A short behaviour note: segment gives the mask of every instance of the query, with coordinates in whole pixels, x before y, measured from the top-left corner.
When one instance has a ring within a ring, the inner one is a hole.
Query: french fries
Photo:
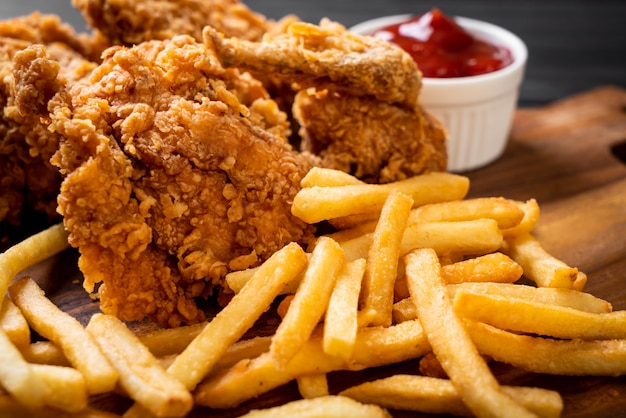
[[[510,364],[525,370],[538,373],[579,376],[583,375],[594,376],[616,376],[626,374],[626,340],[622,339],[612,340],[557,340],[548,338],[534,337],[512,333],[489,325],[467,320],[465,325],[474,343],[480,351],[498,361]]]
[[[487,219],[480,219],[471,221],[447,222],[427,222],[411,225],[405,230],[400,248],[400,254],[404,255],[413,248],[432,248],[440,255],[454,254],[471,255],[484,254],[496,251],[501,247],[503,241],[502,234],[495,220]],[[373,233],[369,233],[340,243],[345,252],[348,261],[367,257],[367,253],[372,243]]]
[[[335,283],[344,263],[344,256],[341,248],[333,239],[326,237],[321,237],[316,244],[311,257],[308,268],[298,288],[286,314],[273,337],[270,353],[277,363],[284,365],[297,353],[309,337],[325,312]]]
[[[290,244],[268,259],[245,286],[215,318],[205,326],[200,333],[175,360],[167,370],[169,374],[175,376],[187,389],[191,390],[206,376],[222,354],[249,329],[263,312],[267,310],[273,300],[287,283],[295,279],[308,262],[303,250],[297,244]]]
[[[375,326],[379,325],[386,326],[391,325],[394,294],[394,285],[397,275],[398,264],[403,236],[403,232],[406,228],[408,216],[413,203],[413,199],[399,192],[391,192],[384,205],[375,231],[372,236],[372,242],[368,250],[367,261],[363,283],[363,297],[362,310],[374,312],[371,325]]]
[[[430,173],[394,183],[376,185],[364,184],[330,187],[315,187],[304,188],[295,196],[292,208],[292,213],[304,221],[310,223],[315,223],[344,216],[367,213],[379,213],[382,208],[387,197],[392,190],[397,190],[413,198],[415,205],[452,200],[459,200],[465,197],[469,188],[469,182],[466,177],[445,173]]]
[[[337,280],[329,301],[324,321],[323,340],[323,348],[325,353],[347,360],[352,356],[356,340],[358,325],[358,302],[366,263],[365,259],[360,259],[353,262],[346,263]]]
[[[467,292],[462,288],[455,291],[454,302],[455,311],[465,318],[489,324],[507,330],[536,334],[558,338],[567,339],[599,340],[604,339],[626,339],[626,311],[620,311],[605,313],[588,312],[568,307],[511,297]]]
[[[347,396],[363,403],[376,404],[387,408],[428,413],[450,414],[460,416],[471,416],[471,412],[465,404],[454,386],[450,380],[424,376],[399,374],[390,377],[368,382],[349,388],[338,393],[342,396]],[[557,392],[538,388],[507,386],[502,386],[502,390],[513,399],[538,416],[548,418],[559,418],[563,408],[563,401]]]
[[[11,284],[9,289],[11,297],[15,303],[19,306],[30,325],[41,335],[56,343],[61,348],[72,365],[82,373],[86,381],[89,393],[94,394],[109,392],[113,390],[118,380],[118,374],[103,354],[95,341],[77,320],[59,309],[49,300],[45,296],[43,291],[30,277],[25,277]]]
[[[61,223],[48,228],[9,248],[4,253],[0,254],[0,303],[3,300],[11,280],[20,272],[64,250],[69,247],[67,240],[67,233]]]
[[[42,381],[37,378],[34,366],[25,361],[18,349],[14,346],[4,332],[0,331],[0,351],[2,354],[0,357],[0,383],[3,388],[22,405],[28,406],[34,409],[44,407],[45,387]]]
[[[132,326],[106,314],[94,314],[86,328],[52,304],[32,279],[23,277],[9,285],[17,272],[67,247],[65,231],[58,225],[0,256],[0,285],[6,284],[11,298],[1,296],[0,331],[0,416],[44,415],[48,416],[105,417],[110,415],[88,406],[89,394],[116,391],[136,402],[123,416],[185,416],[195,404],[217,409],[234,407],[289,382],[296,382],[301,398],[276,407],[249,411],[248,417],[390,416],[386,408],[458,415],[559,417],[564,407],[562,397],[554,390],[500,385],[484,360],[489,358],[534,373],[609,376],[626,374],[626,311],[615,311],[609,302],[582,291],[588,276],[548,253],[531,233],[539,218],[539,206],[533,198],[523,203],[500,197],[463,200],[470,186],[467,178],[440,172],[384,185],[370,185],[342,172],[317,168],[308,172],[293,205],[293,212],[309,223],[327,219],[340,231],[321,236],[307,252],[293,242],[256,267],[229,273],[224,280],[234,296],[216,316],[200,324],[135,334]],[[420,368],[338,391],[333,385],[334,371],[355,371],[418,359]],[[276,307],[276,322],[268,335],[252,337],[247,333],[270,306]],[[30,342],[31,328],[49,341]]]
[[[520,417],[533,415],[509,396],[505,394],[471,341],[460,320],[454,313],[449,295],[440,273],[440,266],[436,253],[431,249],[416,249],[406,255],[405,260],[409,289],[413,301],[417,308],[418,316],[434,352],[441,362],[452,383],[471,411],[478,416],[513,416]]]
[[[230,408],[291,381],[299,376],[323,373],[339,370],[361,370],[367,368],[396,363],[418,357],[431,350],[418,321],[408,321],[401,324],[389,327],[367,327],[359,329],[356,339],[353,356],[346,362],[337,357],[327,355],[323,349],[321,336],[316,336],[308,340],[297,354],[286,365],[279,367],[269,353],[252,359],[243,360],[228,369],[210,376],[197,386],[194,397],[197,404],[214,408]]]
[[[540,287],[546,287],[573,288],[574,284],[579,277],[577,268],[568,266],[567,264],[548,253],[534,237],[530,233],[526,233],[505,241],[503,249],[507,254],[522,266],[525,276],[536,283]]]
[[[0,304],[0,328],[15,345],[21,348],[27,346],[30,342],[30,330],[29,326],[21,312],[15,305],[10,298],[5,298]]]
[[[119,374],[119,383],[124,392],[156,417],[181,417],[187,414],[193,406],[193,400],[190,393],[181,382],[169,375],[150,352],[130,330],[118,319],[110,315],[96,314],[91,319],[86,329],[95,339],[102,350]]]

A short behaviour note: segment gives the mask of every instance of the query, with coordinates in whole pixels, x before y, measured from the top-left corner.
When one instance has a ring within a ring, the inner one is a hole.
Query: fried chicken
[[[319,26],[295,21],[281,33],[264,37],[262,41],[257,43],[224,37],[212,28],[205,28],[205,42],[214,45],[223,64],[270,74],[287,82],[294,83],[298,92],[292,106],[292,113],[299,126],[300,149],[321,156],[321,166],[342,170],[371,183],[389,182],[428,172],[445,170],[447,161],[446,132],[441,123],[419,105],[418,97],[421,84],[421,74],[411,57],[402,50],[382,40],[350,33],[340,24],[324,19]]]
[[[49,103],[51,128],[61,136],[61,145],[52,160],[64,176],[58,205],[70,235],[70,243],[80,250],[80,266],[87,290],[95,291],[97,284],[102,310],[125,320],[137,320],[147,316],[164,327],[196,322],[205,317],[193,298],[208,295],[228,271],[256,265],[291,241],[307,243],[314,237],[314,228],[291,215],[291,200],[299,189],[300,180],[311,167],[313,159],[306,155],[295,152],[287,142],[288,128],[285,115],[268,96],[259,82],[235,69],[223,69],[212,50],[188,36],[178,36],[171,40],[145,42],[131,48],[113,47],[105,53],[103,62],[88,78],[65,89],[62,85]],[[56,67],[41,48],[30,48],[15,56],[16,78],[34,84],[56,86],[50,77],[34,80],[46,67],[52,72]],[[25,99],[21,108],[30,109]]]
[[[357,35],[348,31],[339,23],[324,18],[319,26],[308,23],[297,21],[290,24],[284,33],[266,36],[261,42],[253,42],[222,36],[216,29],[209,27],[205,28],[204,41],[213,44],[223,65],[227,67],[236,67],[280,76],[298,84],[301,90],[311,86],[320,89],[328,88],[342,91],[354,95],[370,95],[379,100],[412,108],[416,105],[421,83],[421,76],[413,59],[400,48],[377,38]]]
[[[88,24],[113,44],[131,46],[145,41],[169,39],[178,35],[189,35],[200,41],[202,37],[202,29],[207,25],[211,25],[226,35],[251,40],[258,40],[267,30],[269,24],[264,16],[254,12],[237,0],[73,0],[73,4],[82,13]]]
[[[61,74],[70,84],[86,75],[96,65],[87,58],[101,47],[89,37],[77,35],[70,26],[63,24],[57,16],[34,13],[27,16],[4,21],[0,21],[0,106],[3,110],[0,120],[0,224],[15,225],[22,225],[25,216],[32,217],[32,213],[41,213],[47,222],[58,221],[56,210],[56,197],[60,188],[61,178],[57,170],[48,162],[58,147],[58,137],[40,124],[38,113],[21,113],[16,111],[15,96],[12,74],[13,68],[12,57],[19,51],[31,45],[38,44],[47,44],[50,56],[60,64]],[[37,85],[30,85],[31,92],[39,94]]]
[[[303,90],[298,93],[294,105],[294,115],[301,125],[302,149],[321,157],[321,166],[337,169],[351,174],[369,183],[385,183],[405,179],[420,173],[445,170],[446,164],[445,130],[439,121],[417,106],[413,110],[382,102],[366,96],[352,96],[326,90],[319,91]]]

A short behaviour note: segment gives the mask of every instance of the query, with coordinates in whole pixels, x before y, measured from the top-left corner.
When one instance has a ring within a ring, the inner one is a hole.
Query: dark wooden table
[[[626,2],[601,0],[595,1],[463,1],[441,0],[435,4],[446,13],[491,21],[515,32],[526,41],[531,55],[509,144],[504,155],[492,165],[466,174],[471,180],[471,196],[503,196],[516,199],[537,198],[542,208],[541,219],[535,233],[550,252],[585,271],[589,275],[588,291],[613,303],[614,309],[626,309],[626,122]],[[622,417],[626,410],[626,377],[566,377],[535,375],[500,365],[495,370],[499,379],[506,383],[542,386],[558,390],[565,399],[564,417]],[[348,26],[376,16],[427,11],[431,4],[400,0],[372,1],[332,1],[248,0],[253,9],[277,19],[287,13],[296,13],[304,20],[315,22],[325,15]],[[75,252],[70,251],[33,269],[32,274],[44,283],[55,276],[67,279],[48,290],[53,301],[83,322],[98,309],[80,287],[80,276],[75,263]],[[0,18],[25,14],[38,8],[43,12],[58,13],[78,28],[84,27],[82,19],[69,5],[69,1],[4,0],[0,5]],[[297,397],[296,385],[290,384],[237,409],[225,411],[196,410],[194,416],[235,417],[253,407],[265,406]],[[383,374],[415,367],[414,362],[372,372]],[[342,385],[356,376],[341,373],[333,377]],[[101,400],[100,406],[119,410],[113,398]],[[399,412],[397,416],[417,416]]]

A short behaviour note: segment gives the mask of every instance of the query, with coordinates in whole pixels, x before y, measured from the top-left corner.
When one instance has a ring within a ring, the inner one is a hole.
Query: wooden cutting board
[[[485,196],[501,196],[522,200],[535,197],[543,211],[535,233],[548,251],[588,274],[588,291],[613,303],[614,309],[626,309],[626,90],[616,87],[603,87],[536,109],[520,109],[516,114],[509,144],[503,156],[491,165],[466,174],[471,180],[470,197]],[[560,391],[565,401],[564,417],[614,417],[626,414],[626,377],[564,377],[532,374],[500,364],[494,364],[494,371],[501,382],[550,388]],[[89,299],[81,287],[82,277],[76,267],[76,252],[69,250],[59,256],[37,266],[29,271],[44,287],[53,301],[85,324],[99,306]],[[297,387],[293,382],[234,409],[225,411],[195,410],[191,416],[236,417],[250,409],[269,406],[298,398]],[[339,390],[355,382],[398,373],[415,373],[418,364],[413,361],[358,373],[337,372],[330,376],[331,390]],[[94,400],[96,406],[120,413],[130,404],[122,398],[106,396]],[[393,411],[399,417],[420,415]],[[271,317],[260,321],[272,321]]]

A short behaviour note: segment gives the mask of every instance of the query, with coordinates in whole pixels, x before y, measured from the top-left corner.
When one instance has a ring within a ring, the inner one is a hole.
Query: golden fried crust
[[[446,170],[446,132],[440,123],[419,106],[411,110],[365,97],[337,94],[325,90],[321,92],[302,91],[297,94],[294,106],[294,114],[301,126],[302,148],[321,157],[321,165],[350,173],[368,182],[375,183],[385,183],[404,179],[418,174]]]
[[[91,38],[84,35],[77,35],[72,28],[53,15],[45,15],[35,12],[30,15],[0,22],[0,104],[3,110],[0,120],[0,221],[19,226],[24,216],[30,216],[31,212],[42,213],[48,222],[57,221],[56,200],[62,177],[48,161],[58,147],[58,137],[41,124],[39,116],[46,110],[47,102],[55,91],[53,85],[48,92],[30,81],[43,79],[54,80],[59,73],[69,82],[74,82],[89,73],[96,66],[87,57],[97,52],[96,43],[92,43]],[[31,66],[29,73],[33,75],[33,80],[23,80],[25,85],[16,87],[22,92],[19,96],[14,85],[14,71],[20,71],[14,66],[13,58],[30,45],[42,47],[46,44],[48,56],[59,63],[53,68],[38,68],[33,56],[22,56],[22,65]],[[18,112],[19,102],[28,103],[27,107]]]
[[[302,178],[311,166],[309,159],[293,151],[284,138],[271,132],[281,132],[285,116],[265,96],[257,83],[237,78],[238,71],[223,69],[213,52],[186,35],[167,41],[146,42],[132,48],[113,47],[104,54],[104,61],[89,77],[58,93],[49,103],[51,126],[63,139],[52,161],[65,175],[58,203],[72,244],[81,250],[80,266],[89,290],[102,281],[99,293],[103,310],[126,320],[141,319],[146,315],[164,326],[195,322],[203,317],[192,298],[208,294],[230,269],[256,265],[289,242],[308,242],[313,238],[314,228],[291,215],[290,206]],[[19,77],[34,82],[34,75],[25,70]],[[42,56],[39,60],[41,67],[54,64]],[[53,82],[41,79],[44,86]]]
[[[286,32],[273,35],[267,34],[261,42],[253,42],[232,38],[226,38],[213,28],[207,27],[204,32],[205,43],[215,48],[223,65],[227,67],[238,67],[258,72],[271,74],[299,84],[301,89],[312,87],[342,91],[354,95],[368,95],[389,103],[396,103],[410,109],[416,105],[421,83],[421,74],[412,58],[400,48],[380,39],[354,34],[338,23],[323,19],[319,26],[297,21],[291,23],[283,30]]]
[[[38,12],[34,12],[29,15],[12,19],[0,20],[0,37],[13,39],[23,41],[28,44],[37,44],[50,45],[55,43],[62,44],[87,60],[92,61],[98,61],[102,51],[110,45],[101,38],[97,36],[76,33],[72,26],[63,22],[57,15],[43,14]]]
[[[73,3],[81,12],[90,26],[98,31],[113,44],[130,46],[151,40],[166,40],[178,35],[189,35],[201,41],[203,26],[210,25],[226,35],[251,40],[258,40],[267,29],[265,17],[253,12],[243,4],[236,0],[73,0]]]

